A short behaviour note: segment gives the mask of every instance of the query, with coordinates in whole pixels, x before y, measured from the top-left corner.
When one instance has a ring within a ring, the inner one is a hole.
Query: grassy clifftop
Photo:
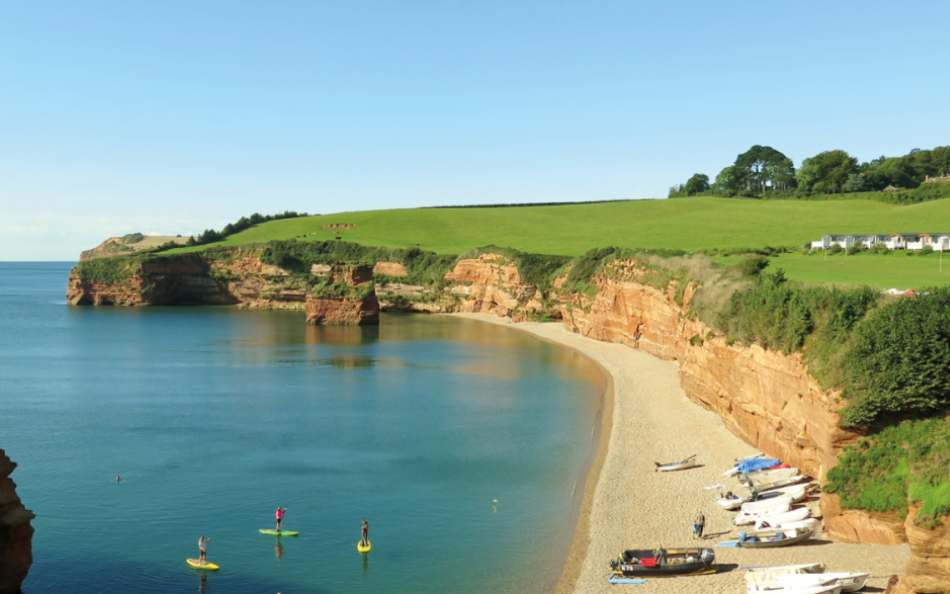
[[[509,246],[523,252],[577,257],[591,249],[613,246],[622,248],[677,249],[689,252],[714,249],[758,248],[766,246],[800,246],[827,233],[882,233],[950,230],[950,199],[911,205],[899,205],[863,200],[785,201],[735,200],[710,197],[690,198],[549,206],[474,208],[405,209],[342,213],[265,222],[210,245],[173,249],[166,254],[180,254],[220,246],[234,246],[295,238],[301,241],[326,241],[337,237],[366,246],[384,246],[395,249],[417,247],[439,254],[458,254],[489,244]],[[810,283],[867,284],[874,286],[907,288],[946,284],[950,276],[950,262],[947,275],[941,274],[938,254],[922,258],[906,258],[902,252],[886,256],[865,255],[826,258],[796,254],[779,257],[772,267],[784,267],[789,278]]]
[[[695,251],[712,248],[759,247],[767,245],[801,245],[829,233],[875,233],[933,231],[945,220],[950,229],[950,199],[903,206],[863,200],[808,201],[780,201],[734,200],[706,197],[669,200],[651,200],[555,206],[476,208],[405,209],[341,213],[268,222],[231,236],[216,245],[229,246],[296,237],[308,240],[331,240],[336,232],[348,241],[399,248],[417,245],[437,253],[461,253],[486,244],[507,245],[526,252],[577,256],[594,247],[663,248]],[[322,227],[347,223],[356,225],[350,229]]]

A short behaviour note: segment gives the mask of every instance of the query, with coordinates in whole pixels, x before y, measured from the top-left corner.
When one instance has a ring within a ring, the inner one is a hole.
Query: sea
[[[587,473],[598,444],[606,377],[594,363],[573,351],[502,326],[448,316],[383,313],[379,327],[307,326],[302,312],[256,311],[222,307],[70,307],[63,296],[72,263],[0,263],[0,445],[19,466],[12,476],[23,504],[35,513],[34,563],[23,588],[24,594],[143,593],[541,593],[551,591],[561,573],[575,527]],[[200,536],[209,537],[208,560],[221,566],[215,573],[193,569],[184,560],[197,557]],[[297,537],[261,535],[259,529],[274,528],[276,507],[287,507],[282,528],[300,532]],[[362,520],[369,521],[370,554],[356,552]]]

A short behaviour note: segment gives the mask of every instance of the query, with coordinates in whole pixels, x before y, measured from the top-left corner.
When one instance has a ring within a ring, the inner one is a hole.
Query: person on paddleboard
[[[206,562],[207,544],[210,540],[210,538],[206,538],[202,535],[199,539],[198,544],[200,553],[199,558],[199,564],[202,564]]]
[[[276,522],[276,531],[279,532],[281,531],[281,526],[282,520],[286,512],[286,508],[278,507],[275,514]]]
[[[362,540],[361,542],[362,546],[366,547],[368,543],[368,522],[364,519],[362,523]]]

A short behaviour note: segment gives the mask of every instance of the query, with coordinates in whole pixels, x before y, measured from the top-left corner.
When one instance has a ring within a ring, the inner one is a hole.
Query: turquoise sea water
[[[0,263],[0,446],[20,465],[13,476],[24,504],[35,512],[34,565],[24,588],[25,594],[104,592],[333,593],[544,592],[558,579],[569,544],[586,471],[596,440],[605,381],[594,364],[574,352],[499,326],[446,317],[384,315],[379,328],[307,327],[301,313],[245,311],[228,308],[73,308],[65,305],[64,294],[70,263]],[[196,555],[200,535],[210,536],[209,559],[223,568],[204,577],[183,562]],[[275,538],[257,533],[272,526],[276,506],[288,507],[283,528],[302,532],[298,538]],[[363,517],[369,520],[373,551],[364,557],[355,550]]]

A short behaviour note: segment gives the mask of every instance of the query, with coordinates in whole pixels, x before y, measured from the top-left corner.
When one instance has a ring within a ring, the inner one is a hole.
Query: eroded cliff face
[[[21,584],[27,575],[33,560],[31,542],[34,531],[30,524],[35,515],[24,507],[16,492],[16,486],[10,477],[16,466],[0,448],[0,594],[13,594],[19,592]]]
[[[334,265],[312,265],[311,274],[322,279],[325,284],[306,294],[306,321],[310,324],[343,325],[379,325],[380,306],[375,293],[372,266],[345,264]]]
[[[641,283],[646,272],[634,262],[616,262],[594,280],[599,292],[592,298],[578,293],[562,296],[562,315],[565,325],[571,330],[598,340],[621,343],[647,351],[659,357],[679,362],[681,384],[690,399],[718,414],[733,433],[762,451],[800,468],[822,482],[844,446],[854,444],[860,436],[839,428],[837,411],[844,405],[836,392],[824,390],[809,373],[799,354],[785,355],[756,346],[730,345],[703,323],[686,315],[695,292],[693,286],[679,287],[674,281],[663,290]],[[823,496],[821,501],[826,533],[837,542],[897,544],[903,542],[903,527],[893,516],[841,510],[836,497]]]
[[[262,263],[256,256],[241,255],[237,257],[208,260],[197,257],[188,257],[168,263],[146,262],[128,269],[122,278],[106,283],[82,281],[74,268],[70,275],[66,296],[69,305],[105,305],[138,306],[187,304],[192,305],[238,305],[242,307],[269,309],[303,309],[306,298],[306,284],[278,267]]]
[[[904,529],[911,547],[913,555],[906,568],[905,573],[892,594],[950,594],[950,517],[940,518],[944,522],[934,530],[920,528],[913,523],[920,506],[911,506],[904,525]]]

